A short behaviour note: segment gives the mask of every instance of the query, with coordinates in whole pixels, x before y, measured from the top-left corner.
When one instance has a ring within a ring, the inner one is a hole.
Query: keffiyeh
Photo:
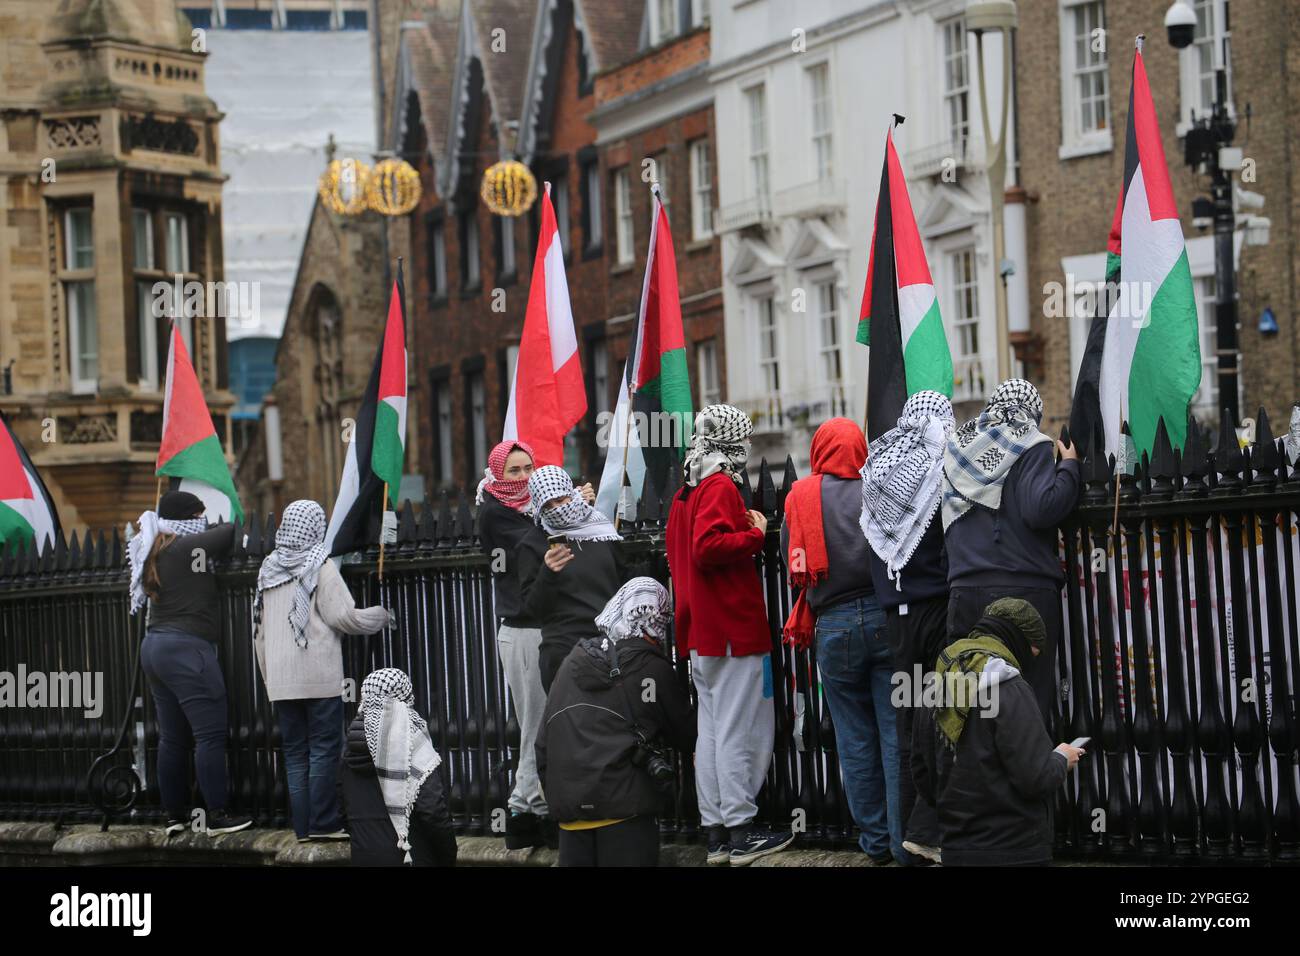
[[[504,480],[507,457],[516,450],[524,451],[531,459],[536,459],[532,447],[523,441],[507,440],[497,444],[489,455],[483,478],[477,488],[475,503],[481,505],[484,501],[485,495],[489,494],[505,505],[521,513],[531,513],[531,499],[529,493],[528,479]]]
[[[362,716],[368,751],[375,766],[386,810],[398,836],[398,845],[405,853],[404,863],[411,863],[408,835],[412,809],[424,780],[441,764],[441,757],[433,747],[425,720],[415,711],[413,688],[409,677],[400,669],[384,668],[373,672],[364,679],[359,709]]]
[[[1294,467],[1300,459],[1300,403],[1293,405],[1289,425],[1288,432],[1284,439],[1284,446],[1288,462]]]
[[[318,581],[319,570],[330,555],[323,543],[327,525],[325,513],[319,504],[311,500],[296,500],[286,507],[276,534],[276,548],[264,558],[259,570],[254,607],[255,629],[261,622],[263,592],[291,581],[295,583],[294,603],[289,620],[294,632],[295,642],[301,649],[308,645],[306,631],[310,616],[311,600]]]
[[[901,591],[899,572],[909,561],[939,508],[943,487],[943,463],[945,449],[955,424],[951,401],[941,393],[926,390],[908,397],[895,427],[875,440],[870,456],[861,470],[863,505],[860,524],[869,545],[886,566],[888,575]]]
[[[739,409],[724,403],[704,407],[695,418],[693,433],[683,464],[685,484],[692,487],[715,472],[724,471],[737,485],[741,482],[750,449],[749,437],[753,430],[752,422],[746,414]]]
[[[183,519],[165,519],[158,516],[157,512],[151,510],[143,512],[137,521],[139,532],[129,540],[127,549],[131,570],[130,592],[131,602],[130,613],[134,615],[143,607],[147,599],[142,580],[144,566],[158,534],[162,533],[180,536],[199,533],[207,529],[207,520],[202,517]]]
[[[948,441],[944,459],[943,525],[945,530],[977,504],[995,511],[1000,508],[1003,485],[1008,474],[1021,455],[1032,447],[1053,440],[1038,430],[1043,411],[1042,401],[1036,388],[1024,379],[1012,379],[999,385],[978,418],[961,426]]]
[[[608,642],[616,643],[631,637],[648,634],[662,642],[673,612],[667,590],[652,577],[634,577],[622,586],[609,601],[594,622]],[[607,649],[607,643],[602,641],[602,650]]]
[[[600,541],[621,540],[621,536],[610,521],[576,492],[570,476],[559,466],[547,465],[533,472],[527,483],[532,502],[534,521],[549,534],[562,534],[573,541]],[[560,497],[569,497],[567,504],[547,509],[546,503]]]

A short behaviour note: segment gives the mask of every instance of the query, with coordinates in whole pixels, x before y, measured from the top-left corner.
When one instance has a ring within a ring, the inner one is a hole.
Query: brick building
[[[1300,267],[1295,248],[1296,174],[1290,159],[1298,146],[1294,117],[1300,53],[1292,30],[1280,28],[1275,4],[1231,3],[1230,34],[1224,1],[1216,21],[1214,0],[1191,0],[1198,18],[1195,42],[1181,52],[1167,44],[1163,22],[1169,0],[1020,0],[1016,64],[1020,184],[1027,193],[1028,259],[1033,337],[1029,374],[1043,389],[1048,423],[1065,421],[1091,314],[1049,315],[1053,295],[1064,289],[1066,302],[1079,303],[1082,285],[1103,279],[1106,240],[1122,179],[1134,36],[1145,33],[1144,57],[1186,239],[1201,325],[1202,386],[1193,403],[1198,415],[1217,424],[1219,400],[1215,369],[1215,270],[1212,232],[1192,223],[1191,200],[1209,194],[1208,178],[1194,175],[1184,164],[1184,136],[1193,112],[1206,115],[1213,101],[1212,45],[1217,38],[1229,37],[1229,96],[1239,124],[1236,140],[1250,162],[1237,180],[1237,267],[1242,415],[1251,415],[1263,404],[1274,422],[1285,422],[1290,404],[1300,396],[1296,285]],[[1276,316],[1277,333],[1260,331],[1260,316],[1268,308]]]

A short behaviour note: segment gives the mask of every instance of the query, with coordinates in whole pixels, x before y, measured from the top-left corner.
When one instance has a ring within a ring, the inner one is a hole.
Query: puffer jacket
[[[600,647],[603,637],[582,639],[563,661],[551,688],[535,749],[539,774],[552,818],[562,823],[584,820],[621,819],[637,815],[658,815],[665,798],[647,771],[633,763],[636,738],[626,718],[630,716],[653,743],[674,747],[685,756],[693,752],[696,732],[695,717],[682,681],[659,649],[642,638],[629,638],[615,644],[622,689],[611,674],[612,661]]]
[[[1050,862],[1052,854],[1049,801],[1065,780],[1069,762],[1055,748],[1042,722],[1033,691],[1013,667],[1002,664],[987,713],[973,706],[953,755],[940,740],[931,707],[919,711],[913,737],[912,770],[918,793],[938,810],[944,866],[978,865],[989,866],[1043,865]],[[991,677],[987,669],[982,681]]]
[[[355,866],[403,866],[404,855],[397,842],[397,834],[385,807],[375,767],[366,742],[363,718],[359,714],[349,726],[342,758],[338,788],[351,839],[351,863]],[[457,845],[445,794],[440,767],[428,775],[420,789],[411,813],[408,840],[413,864],[417,866],[454,866],[457,855]]]

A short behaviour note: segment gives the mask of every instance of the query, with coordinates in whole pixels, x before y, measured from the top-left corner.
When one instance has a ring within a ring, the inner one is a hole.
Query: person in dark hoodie
[[[941,828],[942,856],[944,866],[1006,866],[1045,865],[1051,862],[1050,799],[1085,751],[1062,742],[1055,749],[1039,716],[1034,694],[1020,673],[1024,664],[1040,655],[1046,642],[1046,626],[1035,608],[1022,598],[1003,598],[990,604],[967,637],[950,644],[940,653],[935,674],[942,694],[939,706],[921,710],[913,766],[917,789],[937,810]]]
[[[440,772],[441,757],[434,748],[425,721],[414,708],[415,698],[410,678],[400,669],[384,668],[373,672],[363,680],[360,707],[348,730],[338,788],[351,836],[351,864],[357,866],[452,866],[456,861],[457,845]]]
[[[943,453],[955,424],[950,399],[935,391],[920,391],[908,397],[896,426],[877,438],[861,471],[862,506],[859,526],[870,547],[868,552],[877,601],[884,612],[895,674],[892,701],[897,709],[900,803],[905,851],[935,863],[940,862],[938,822],[930,805],[917,797],[910,770],[912,738],[917,695],[947,637],[948,581],[941,521],[934,520],[939,510],[943,481]]]
[[[657,815],[674,776],[666,754],[657,748],[666,743],[685,755],[693,751],[696,725],[687,692],[664,652],[663,641],[672,612],[666,588],[650,577],[635,577],[620,588],[593,622],[600,635],[581,639],[562,663],[549,693],[543,726],[537,741],[537,762],[552,815],[560,822],[559,866],[656,866],[660,841]]]
[[[622,539],[611,522],[592,507],[585,494],[575,489],[571,479],[560,467],[547,465],[537,469],[528,480],[535,524],[518,546],[517,553],[522,611],[539,624],[542,636],[539,652],[539,667],[542,685],[548,693],[558,667],[579,640],[590,635],[594,620],[625,579],[624,568],[614,544]],[[563,543],[548,543],[550,537],[563,537]]]
[[[542,635],[538,622],[524,611],[518,574],[517,547],[535,527],[527,481],[534,471],[533,449],[525,441],[509,440],[498,443],[489,454],[487,467],[476,496],[481,547],[491,560],[495,610],[499,620],[496,646],[520,730],[520,741],[514,786],[508,801],[509,812],[504,833],[508,850],[545,845],[547,807],[536,770],[534,747],[546,700],[539,669],[539,653]]]
[[[1025,674],[1034,692],[1044,723],[1050,720],[1056,693],[1056,649],[1063,627],[1060,591],[1064,582],[1057,527],[1076,506],[1081,479],[1075,446],[1054,442],[1062,460],[1053,460],[1053,439],[1038,430],[1044,409],[1037,389],[1027,381],[1015,378],[999,385],[980,416],[958,429],[948,443],[944,460],[945,485],[942,510],[949,578],[948,634],[953,640],[968,634],[990,602],[1003,597],[1020,597],[1032,604],[1045,622],[1048,637],[1041,656],[1026,664]]]
[[[157,512],[145,511],[138,520],[139,531],[129,542],[131,614],[148,605],[146,632],[139,656],[154,702],[159,727],[158,786],[167,817],[165,833],[169,836],[191,827],[189,774],[190,750],[206,810],[200,819],[208,836],[232,832],[252,826],[249,815],[227,813],[227,693],[216,646],[222,633],[222,603],[217,588],[214,562],[228,556],[236,545],[236,525],[226,522],[208,529],[203,500],[185,491],[169,491],[160,498]]]
[[[877,603],[868,557],[869,547],[860,529],[862,492],[859,472],[868,456],[862,427],[846,418],[833,418],[820,425],[812,440],[810,453],[811,475],[795,482],[785,500],[785,518],[781,532],[791,584],[800,589],[784,629],[787,644],[807,648],[815,636],[817,664],[825,697],[835,728],[835,742],[851,814],[860,831],[859,846],[877,865],[911,862],[904,850],[899,801],[900,789],[896,718],[890,699],[890,681],[893,669],[884,616]]]

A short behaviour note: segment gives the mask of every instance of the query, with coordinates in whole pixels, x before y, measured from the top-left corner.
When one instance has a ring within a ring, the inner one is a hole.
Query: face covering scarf
[[[548,465],[536,470],[530,478],[528,484],[532,502],[534,521],[549,534],[564,535],[573,541],[601,541],[622,540],[612,523],[576,492],[569,475],[557,466]],[[562,497],[569,497],[568,503],[548,509],[546,503]]]
[[[297,647],[306,648],[308,643],[306,633],[309,620],[312,596],[317,585],[320,569],[329,556],[323,542],[327,525],[325,513],[319,504],[310,500],[297,500],[286,507],[276,534],[276,548],[264,558],[259,570],[254,607],[254,630],[261,625],[263,592],[291,581],[295,583],[294,604],[289,618]]]

